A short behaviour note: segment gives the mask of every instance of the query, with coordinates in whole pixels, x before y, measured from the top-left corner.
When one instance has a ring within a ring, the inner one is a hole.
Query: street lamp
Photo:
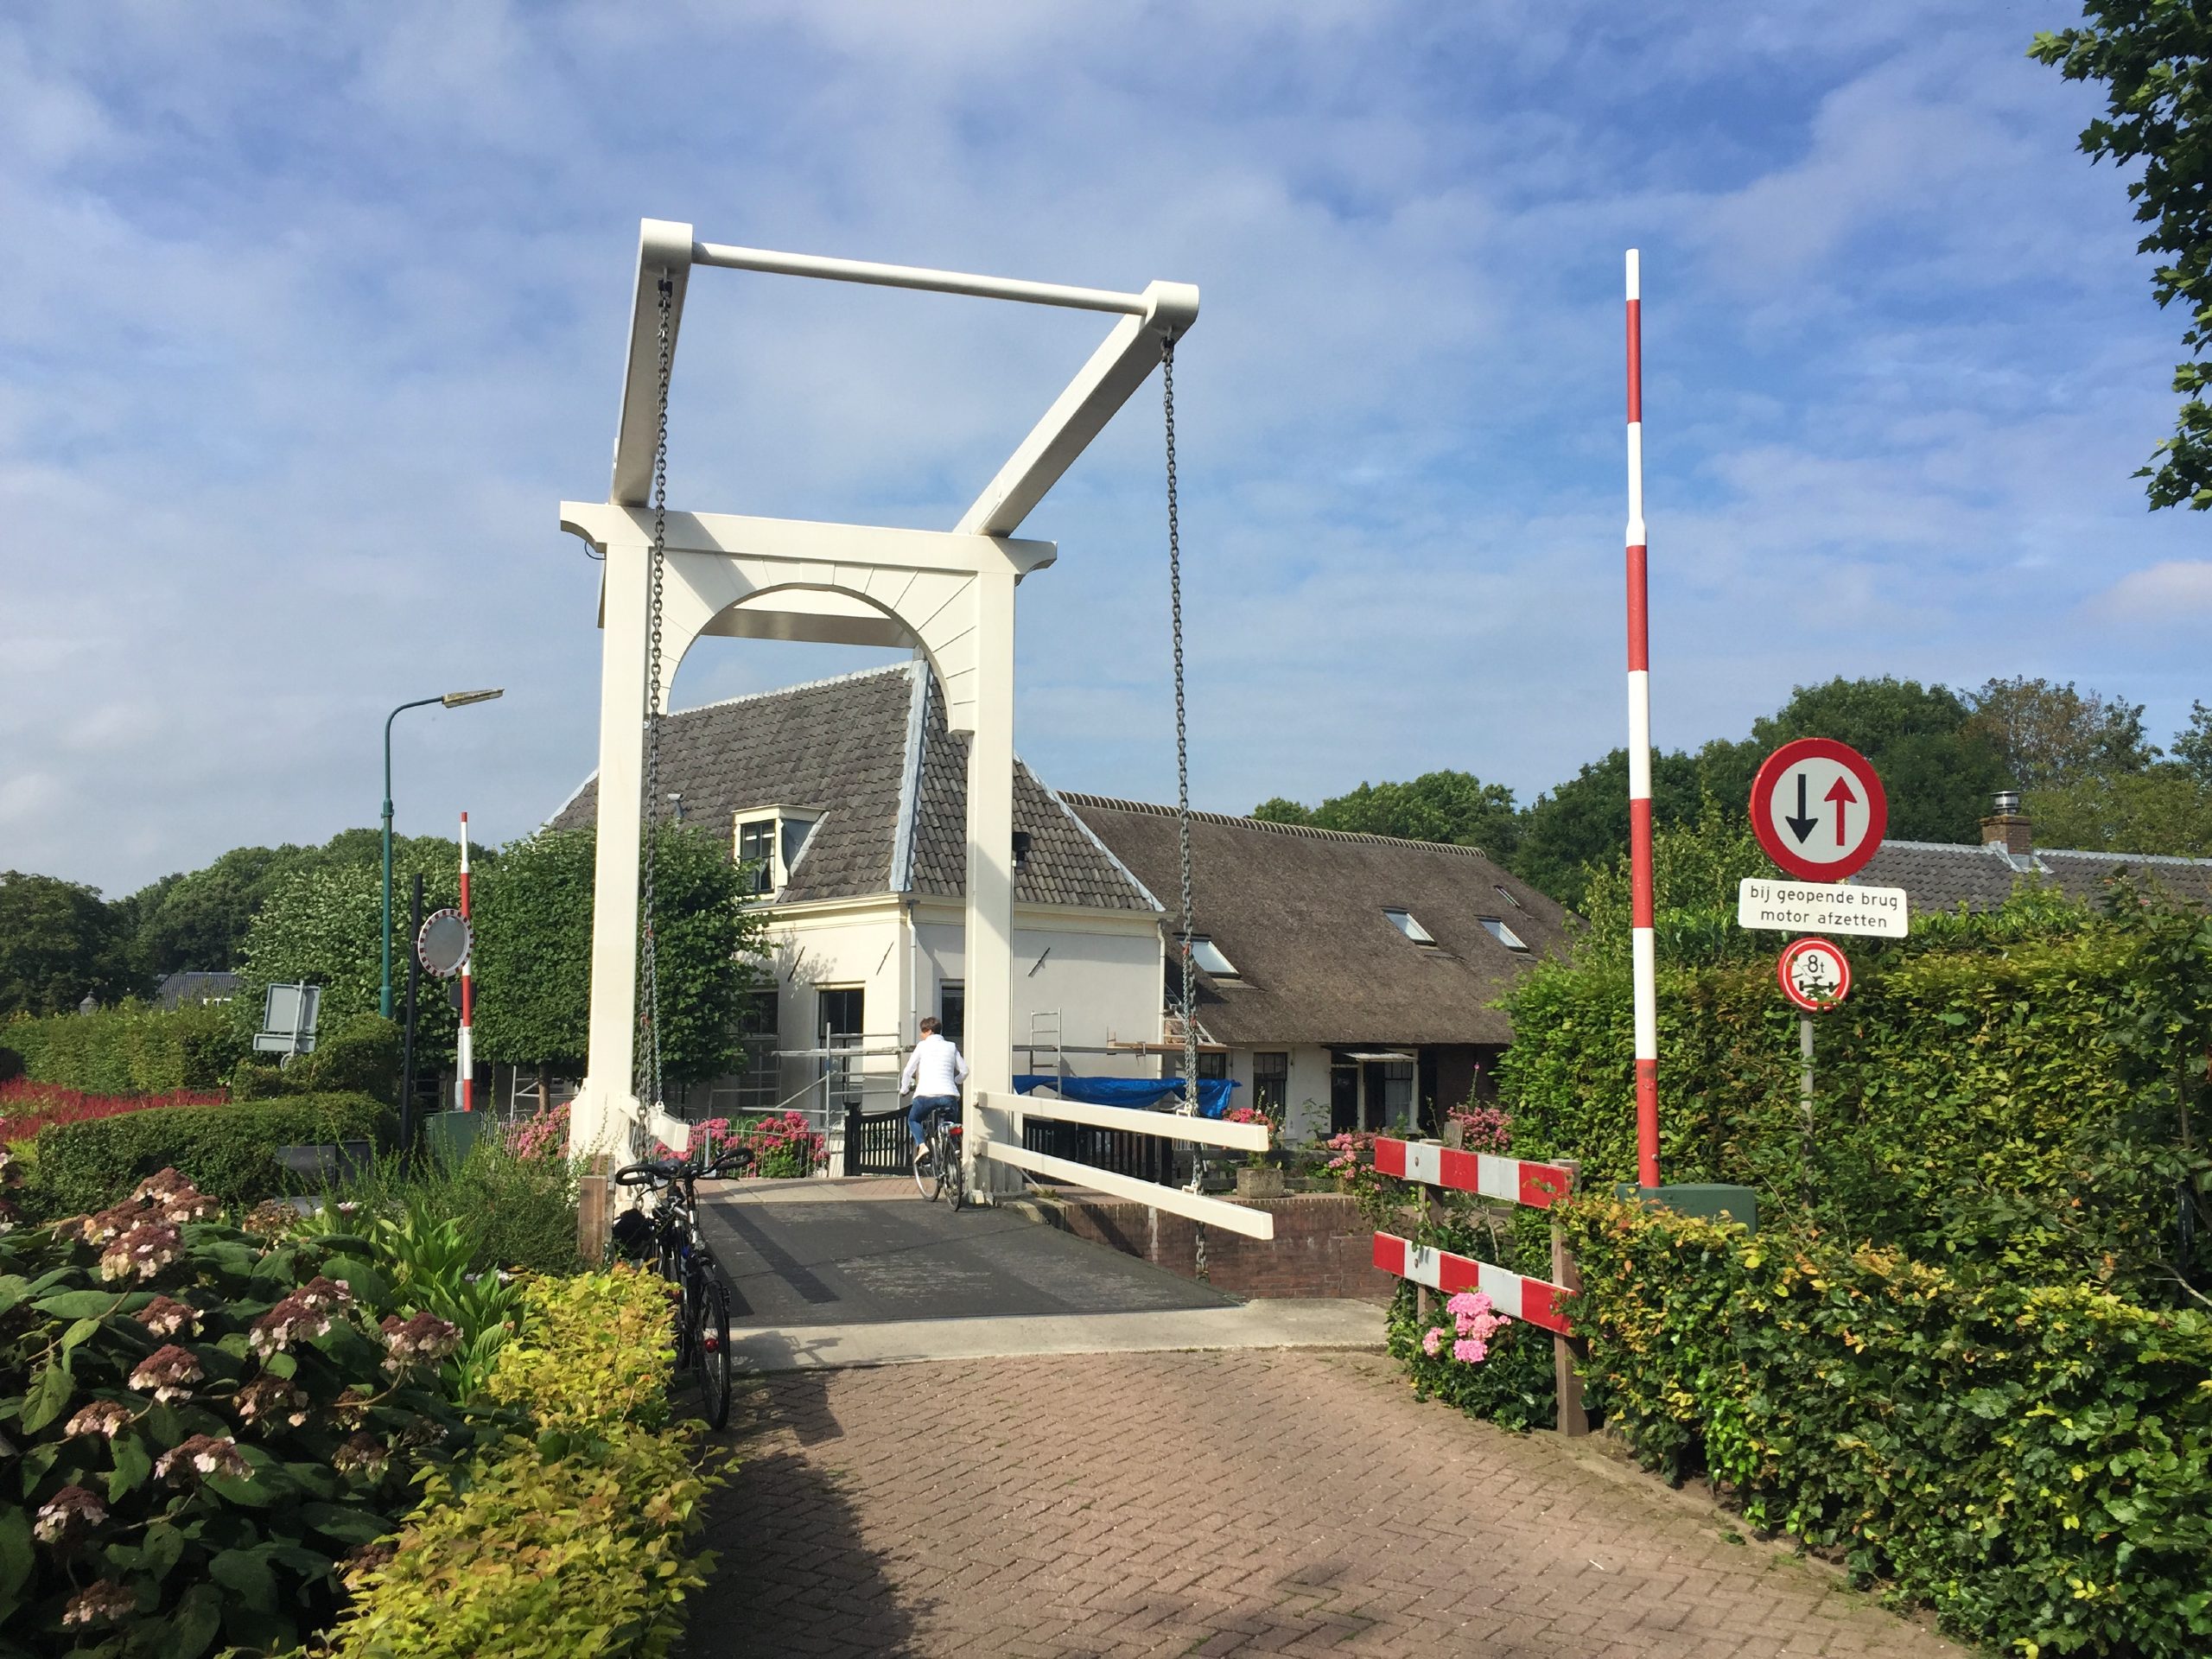
[[[439,696],[407,702],[392,709],[385,722],[384,740],[384,798],[382,807],[382,915],[380,1015],[388,1020],[392,1015],[391,923],[392,861],[391,728],[397,714],[410,709],[436,704],[448,709],[499,698],[504,695],[502,688],[450,692]]]

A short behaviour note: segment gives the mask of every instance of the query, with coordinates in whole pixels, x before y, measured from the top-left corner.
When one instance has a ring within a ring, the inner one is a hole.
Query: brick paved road
[[[1251,1352],[1133,1354],[948,1362],[777,1376],[755,1386],[741,1471],[709,1531],[722,1571],[694,1613],[686,1659],[746,1656],[1470,1655],[1489,1659],[1794,1659],[1811,1656],[1928,1659],[1961,1650],[1844,1589],[1834,1575],[1765,1547],[1726,1541],[1725,1521],[1638,1477],[1560,1458],[1550,1436],[1512,1437],[1411,1396],[1389,1362],[1366,1353]]]

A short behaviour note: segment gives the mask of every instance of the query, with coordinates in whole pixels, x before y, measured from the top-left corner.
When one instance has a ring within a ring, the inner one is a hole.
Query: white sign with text
[[[1848,932],[1904,938],[1908,932],[1907,890],[1895,887],[1799,882],[1748,878],[1740,883],[1738,920],[1743,928],[1808,933]]]

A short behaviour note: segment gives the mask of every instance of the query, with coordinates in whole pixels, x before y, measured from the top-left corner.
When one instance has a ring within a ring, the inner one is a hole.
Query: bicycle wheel
[[[918,1149],[912,1164],[913,1177],[918,1190],[925,1201],[933,1201],[936,1196],[936,1173],[934,1151],[934,1136],[915,1144]]]
[[[710,1272],[701,1270],[692,1300],[694,1324],[691,1340],[691,1363],[702,1390],[703,1415],[710,1427],[720,1430],[728,1421],[732,1395],[731,1357],[727,1293]]]
[[[696,1274],[695,1261],[687,1249],[673,1263],[670,1275],[677,1291],[674,1313],[675,1364],[679,1370],[692,1363]]]
[[[940,1189],[955,1211],[962,1208],[964,1201],[964,1173],[961,1154],[962,1148],[949,1121],[940,1119],[933,1139],[935,1148],[932,1160],[941,1166]]]

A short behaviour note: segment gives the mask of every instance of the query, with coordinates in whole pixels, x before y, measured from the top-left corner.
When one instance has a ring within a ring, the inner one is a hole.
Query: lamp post
[[[391,1019],[392,1009],[391,951],[391,941],[392,864],[391,728],[397,714],[410,709],[436,704],[448,709],[499,698],[504,695],[502,688],[451,692],[437,696],[404,702],[388,714],[384,734],[384,798],[382,806],[382,922],[379,1010],[381,1017]]]

